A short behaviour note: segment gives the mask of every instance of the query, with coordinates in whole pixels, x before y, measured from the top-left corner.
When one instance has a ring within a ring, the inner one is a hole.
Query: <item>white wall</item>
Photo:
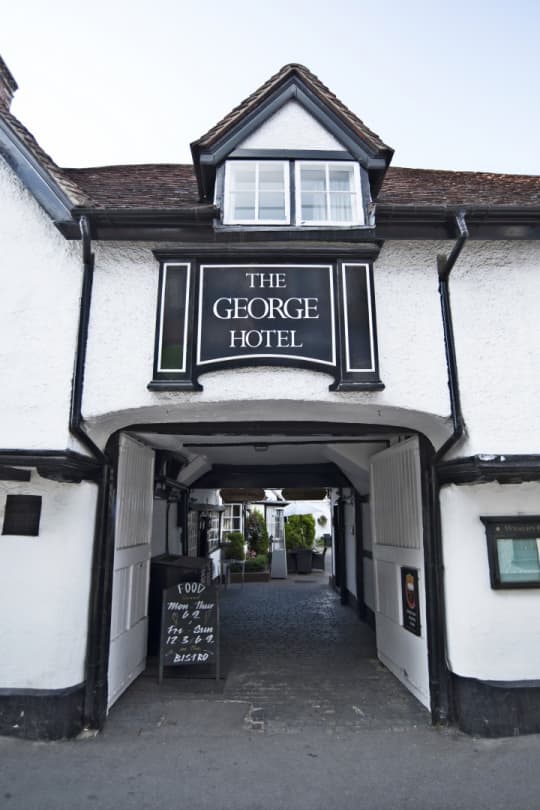
[[[2,382],[2,417],[0,421],[0,447],[7,448],[65,449],[69,443],[68,421],[82,274],[79,243],[67,243],[0,156],[0,284],[2,291],[0,298],[0,378]]]
[[[290,100],[284,106],[253,133],[240,143],[238,148],[263,149],[305,149],[344,151],[343,145],[308,113],[297,101]]]
[[[90,330],[83,411],[97,440],[103,445],[112,431],[134,422],[258,420],[269,419],[362,422],[382,425],[390,423],[425,430],[436,444],[449,434],[447,419],[449,408],[442,331],[440,320],[435,257],[445,244],[407,243],[385,247],[376,266],[375,282],[378,312],[382,378],[386,385],[384,391],[339,393],[328,391],[331,379],[328,375],[301,369],[269,368],[249,368],[210,372],[201,377],[203,392],[151,392],[146,387],[152,376],[158,277],[158,264],[151,252],[151,246],[111,243],[96,246],[96,268]]]
[[[0,650],[0,688],[61,689],[81,683],[84,679],[84,669],[97,486],[88,482],[77,484],[62,484],[43,479],[34,472],[29,483],[1,482],[0,499],[0,527],[3,523],[6,494],[42,495],[42,507],[39,537],[0,535]]]
[[[471,486],[447,486],[441,490],[441,501],[448,641],[448,659],[450,670],[461,676],[489,680],[540,680],[540,593],[539,589],[499,591],[491,589],[485,529],[478,516],[495,516],[540,514],[540,484],[504,485],[491,483]]]
[[[526,454],[540,452],[540,377],[539,373],[540,333],[538,322],[538,302],[540,298],[540,244],[536,242],[476,243],[468,242],[450,278],[450,288],[463,412],[467,425],[468,439],[454,451],[453,455],[470,455],[478,453]]]

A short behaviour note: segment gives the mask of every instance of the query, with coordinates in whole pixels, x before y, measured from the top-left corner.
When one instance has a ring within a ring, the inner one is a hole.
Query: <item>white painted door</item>
[[[110,650],[108,677],[108,707],[110,708],[125,690],[145,668],[147,644],[147,615],[153,503],[154,452],[127,435],[121,434],[119,452],[115,530],[115,545]]]
[[[418,439],[414,437],[373,456],[370,465],[371,493],[370,497],[373,541],[373,554],[375,574],[375,601],[377,649],[379,658],[426,707],[430,707],[426,619],[425,578],[424,567],[420,455]],[[418,600],[420,608],[420,636],[416,635],[404,628],[401,567],[418,570]]]

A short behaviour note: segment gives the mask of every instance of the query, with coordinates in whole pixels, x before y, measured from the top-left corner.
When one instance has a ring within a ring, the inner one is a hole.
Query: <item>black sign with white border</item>
[[[334,376],[330,390],[344,391],[360,389],[379,390],[383,388],[378,371],[372,266],[370,262],[355,261],[233,262],[207,262],[169,257],[162,260],[160,270],[154,375],[148,387],[154,390],[202,390],[197,377],[207,371],[240,366],[288,366],[318,370]]]
[[[271,359],[277,363],[284,358],[335,367],[336,359],[335,313],[332,265],[293,265],[273,264],[269,265],[201,265],[199,275],[197,366],[247,359]]]

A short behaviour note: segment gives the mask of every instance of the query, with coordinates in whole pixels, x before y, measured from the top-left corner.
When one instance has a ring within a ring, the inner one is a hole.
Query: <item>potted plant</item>
[[[296,562],[296,567],[297,573],[311,573],[312,567],[312,552],[315,535],[315,520],[312,514],[290,515],[285,524],[285,535],[287,551],[294,555]]]
[[[245,529],[246,539],[248,546],[248,550],[256,555],[264,555],[268,553],[269,543],[269,537],[265,521],[262,513],[257,510],[253,510],[248,513],[245,523]]]
[[[243,532],[233,531],[235,532],[230,532],[226,535],[225,554],[226,559],[243,560],[245,559],[245,542]]]

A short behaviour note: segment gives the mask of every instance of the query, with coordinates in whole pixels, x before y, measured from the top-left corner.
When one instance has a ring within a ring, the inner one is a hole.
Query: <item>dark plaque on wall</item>
[[[419,596],[418,569],[402,567],[401,572],[402,601],[403,617],[403,627],[410,632],[418,636],[422,635],[421,634]]]
[[[179,583],[163,591],[162,617],[160,647],[159,680],[162,680],[164,667],[194,665],[215,665],[217,680],[220,674],[219,625],[219,603],[217,590],[213,587],[200,582],[191,581]]]
[[[345,391],[358,389],[379,390],[383,388],[378,371],[373,274],[370,261],[342,261],[260,262],[175,260],[170,256],[161,263],[153,381],[149,385],[150,390],[203,390],[198,379],[203,373],[233,367],[256,366],[283,366],[311,369],[331,375],[334,380],[329,390]]]

